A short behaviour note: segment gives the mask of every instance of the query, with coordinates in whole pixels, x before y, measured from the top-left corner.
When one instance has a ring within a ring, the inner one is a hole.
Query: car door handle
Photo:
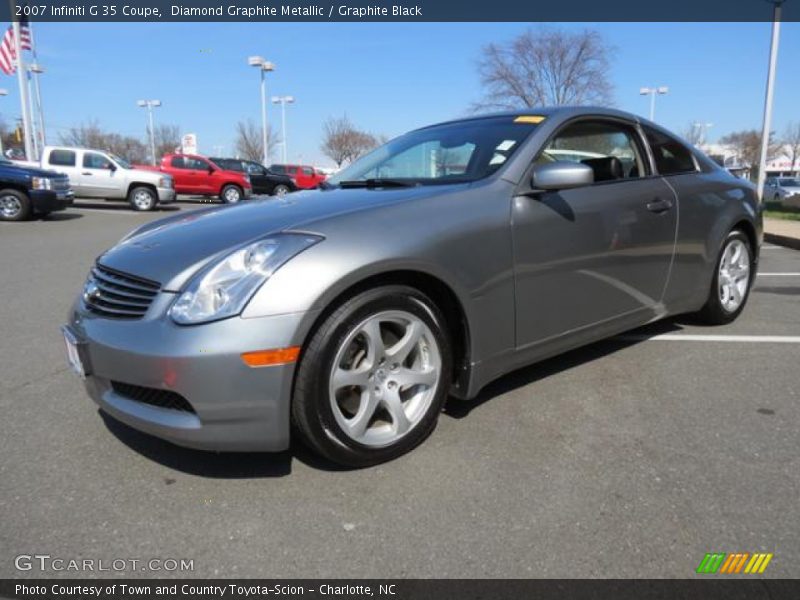
[[[666,199],[657,198],[651,202],[647,203],[646,208],[650,211],[654,213],[661,213],[665,212],[669,210],[673,207],[673,201]]]
[[[89,176],[94,175],[90,172],[82,172],[81,174],[85,176]]]

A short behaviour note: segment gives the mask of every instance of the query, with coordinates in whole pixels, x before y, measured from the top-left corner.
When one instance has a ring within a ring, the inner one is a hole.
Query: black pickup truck
[[[63,210],[73,202],[74,194],[70,187],[69,178],[65,175],[42,169],[20,165],[5,159],[0,159],[0,221],[20,221],[28,219],[34,214],[45,215],[55,211]]]

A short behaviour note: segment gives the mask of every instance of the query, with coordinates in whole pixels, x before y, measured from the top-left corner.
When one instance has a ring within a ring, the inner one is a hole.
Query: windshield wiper
[[[339,186],[342,188],[368,188],[391,187],[414,187],[421,184],[418,182],[400,179],[382,178],[370,178],[362,180],[347,180],[339,182]]]

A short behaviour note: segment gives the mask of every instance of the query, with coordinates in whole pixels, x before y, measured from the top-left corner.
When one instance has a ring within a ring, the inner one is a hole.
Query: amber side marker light
[[[250,367],[260,367],[280,365],[296,362],[300,353],[300,346],[294,346],[285,348],[264,350],[242,353],[241,357],[244,363]]]

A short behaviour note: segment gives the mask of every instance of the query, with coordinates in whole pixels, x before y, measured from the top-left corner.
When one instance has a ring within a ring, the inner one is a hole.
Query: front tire
[[[745,307],[748,298],[754,275],[754,253],[749,238],[739,229],[732,231],[727,237],[718,256],[713,279],[707,302],[698,314],[699,319],[706,324],[715,325],[727,324],[735,320]]]
[[[350,467],[363,467],[391,460],[413,449],[433,431],[450,387],[452,358],[450,343],[444,328],[444,317],[432,301],[416,289],[399,285],[378,288],[361,293],[344,302],[318,327],[304,351],[296,376],[292,405],[293,421],[304,442],[328,460]]]
[[[0,220],[5,221],[23,221],[29,219],[32,214],[32,207],[30,199],[23,193],[12,189],[0,190]]]
[[[131,189],[128,196],[128,201],[134,211],[144,212],[154,210],[157,204],[158,199],[154,191],[147,187],[139,186]]]
[[[234,204],[239,202],[242,198],[242,190],[237,186],[232,184],[228,184],[222,188],[220,195],[220,199],[226,204]]]

